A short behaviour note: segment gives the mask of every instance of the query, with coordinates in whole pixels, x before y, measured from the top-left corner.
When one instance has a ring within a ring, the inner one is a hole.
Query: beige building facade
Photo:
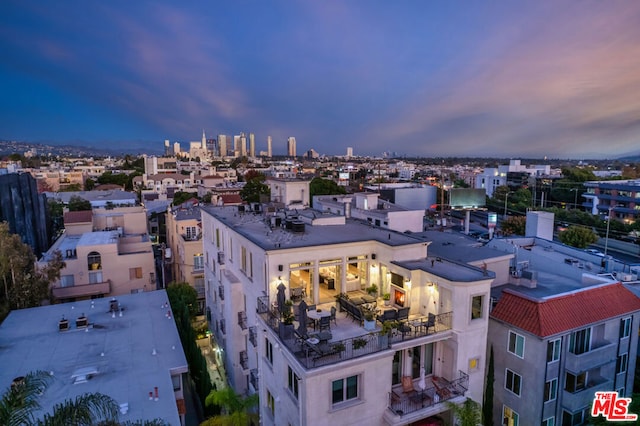
[[[61,279],[52,285],[52,292],[55,299],[61,301],[69,301],[120,295],[152,290],[156,290],[156,278],[153,252],[146,226],[146,214],[142,206],[109,209],[97,208],[90,212],[69,212],[65,217],[65,231],[39,262],[46,263],[55,250],[60,250],[66,266],[61,272]]]

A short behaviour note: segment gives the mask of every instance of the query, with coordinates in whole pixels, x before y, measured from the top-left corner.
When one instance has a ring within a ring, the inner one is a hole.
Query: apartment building
[[[185,282],[192,286],[198,293],[200,311],[204,311],[204,261],[202,237],[201,210],[199,206],[187,202],[179,206],[170,206],[166,219],[166,230],[167,246],[171,248],[172,260],[173,282]]]
[[[580,425],[589,423],[591,405],[597,391],[617,391],[621,396],[630,397],[632,390],[638,342],[638,325],[640,321],[640,299],[610,273],[601,273],[597,260],[591,259],[582,251],[539,238],[509,238],[490,241],[487,245],[498,251],[513,253],[507,278],[492,288],[492,303],[494,307],[490,315],[488,347],[493,349],[495,358],[494,419],[500,419],[501,424],[511,426],[541,424],[545,426],[560,425]],[[491,265],[490,270],[500,265]]]
[[[42,409],[33,411],[37,419],[45,413],[51,413],[54,406],[66,400],[73,400],[86,393],[101,393],[112,397],[119,406],[119,421],[135,423],[160,418],[172,425],[184,425],[186,410],[184,387],[188,385],[188,366],[165,290],[152,292],[38,307],[11,311],[0,327],[0,387],[7,390],[14,381],[36,371],[50,372],[49,386],[36,398]]]
[[[482,402],[490,288],[495,275],[486,269],[429,255],[429,242],[409,234],[373,227],[369,223],[332,212],[313,210],[279,210],[266,206],[261,212],[233,207],[202,207],[207,312],[211,329],[222,350],[230,383],[237,392],[260,393],[261,424],[321,425],[344,424],[403,425],[427,420],[435,424],[452,421],[452,415],[444,401],[461,403],[468,397]],[[359,304],[377,310],[378,322],[365,318]],[[294,315],[293,325],[282,311],[290,308]],[[316,322],[316,329],[308,325],[309,318]],[[377,294],[367,292],[376,285]],[[381,296],[387,294],[390,299],[386,303]]]
[[[66,266],[61,272],[61,279],[52,286],[52,295],[60,301],[71,301],[91,298],[113,296],[152,290],[156,290],[155,266],[151,242],[147,231],[146,214],[143,206],[111,208],[96,208],[91,211],[67,212],[64,217],[65,231],[43,256],[38,263],[47,263],[56,249],[61,252]]]
[[[640,180],[634,180],[600,181],[589,181],[584,183],[587,192],[581,195],[587,200],[581,204],[594,215],[609,216],[614,220],[623,221],[627,223],[632,223],[636,221],[640,214]]]

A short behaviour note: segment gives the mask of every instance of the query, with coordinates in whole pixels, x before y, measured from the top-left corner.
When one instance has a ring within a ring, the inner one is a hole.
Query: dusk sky
[[[380,155],[385,150],[412,156],[494,156],[520,158],[607,158],[640,153],[640,2],[632,1],[293,1],[43,1],[0,1],[0,139],[162,150],[164,139],[185,143],[200,140],[203,128],[208,137],[254,132],[257,150],[266,150],[266,137],[272,135],[274,154],[284,154],[287,136],[296,136],[299,154],[312,148],[322,154],[344,154],[350,145],[356,155]]]

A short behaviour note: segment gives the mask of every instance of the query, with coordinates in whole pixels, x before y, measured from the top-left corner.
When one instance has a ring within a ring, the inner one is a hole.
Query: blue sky
[[[209,137],[254,132],[258,150],[265,150],[268,134],[274,139],[274,154],[284,153],[287,136],[296,136],[299,153],[311,148],[325,154],[344,154],[350,145],[356,154],[379,155],[384,151],[423,156],[486,156],[572,158],[608,158],[640,151],[640,3],[623,1],[322,1],[75,1],[51,2],[0,1],[0,139],[122,147],[161,148],[165,139],[186,142],[200,139],[203,128]]]

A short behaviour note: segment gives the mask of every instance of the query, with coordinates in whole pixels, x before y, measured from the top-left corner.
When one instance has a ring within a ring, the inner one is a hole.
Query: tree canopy
[[[70,197],[69,201],[68,206],[69,211],[81,211],[92,210],[91,203],[87,200],[81,197],[75,195]]]
[[[310,182],[310,186],[309,190],[310,194],[310,202],[314,196],[319,195],[326,195],[345,194],[346,190],[342,187],[338,186],[336,182],[332,180],[328,179],[324,179],[317,177]]]
[[[30,246],[22,242],[20,236],[9,232],[9,228],[7,222],[1,222],[0,227],[0,279],[2,283],[2,303],[10,309],[18,309],[39,306],[42,301],[49,298],[49,285],[60,278],[60,272],[65,266],[60,251],[55,251],[51,260],[42,268],[36,267],[36,258]]]
[[[258,422],[258,416],[255,410],[258,404],[258,394],[253,394],[244,398],[236,393],[232,388],[228,387],[218,390],[213,390],[206,398],[205,404],[208,406],[217,406],[222,408],[223,414],[217,415],[210,418],[201,424],[201,426],[248,426]]]
[[[588,228],[580,226],[570,226],[567,230],[560,232],[558,236],[561,242],[567,245],[578,248],[585,248],[591,244],[597,242],[599,238],[598,235]]]
[[[66,400],[55,405],[50,413],[45,413],[41,419],[35,419],[35,413],[41,408],[38,400],[53,379],[46,371],[34,371],[16,381],[4,392],[0,401],[0,424],[7,426],[39,425],[43,426],[66,425],[90,425],[97,424],[101,421],[116,421],[118,416],[118,405],[111,397],[98,393],[87,393],[79,396],[74,400]]]
[[[270,187],[264,183],[266,177],[262,174],[255,174],[250,180],[246,181],[246,183],[242,190],[240,191],[240,195],[243,200],[248,203],[253,202],[261,202],[265,198],[269,199],[270,193]]]
[[[506,235],[515,235],[524,236],[526,229],[526,217],[522,216],[510,216],[503,220],[500,225],[502,232]]]

